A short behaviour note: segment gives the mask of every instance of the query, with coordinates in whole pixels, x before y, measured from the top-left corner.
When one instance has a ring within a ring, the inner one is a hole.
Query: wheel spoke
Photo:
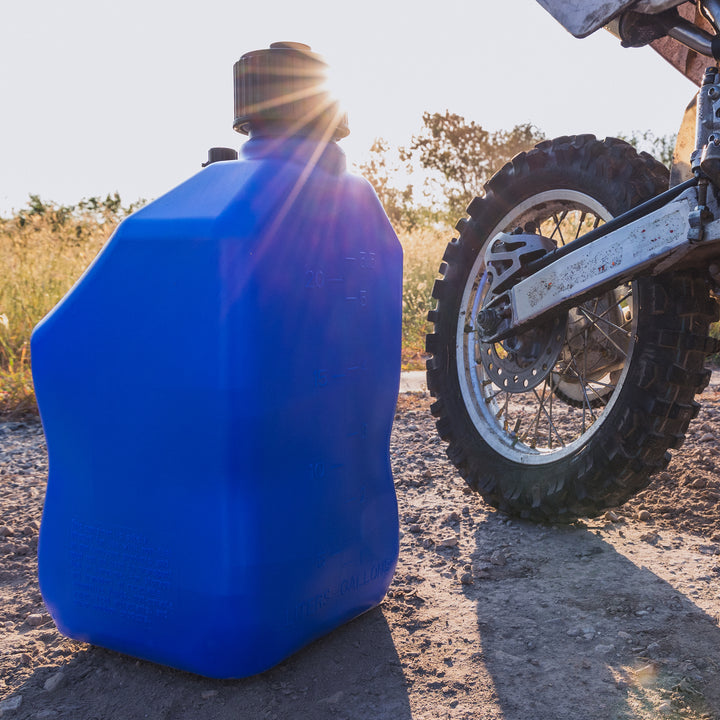
[[[632,289],[628,288],[627,292],[621,298],[617,299],[616,304],[620,305],[625,301],[632,297]]]
[[[491,394],[484,397],[484,400],[486,404],[490,404],[493,400],[504,392],[502,389],[498,389],[497,391]],[[492,381],[485,381],[488,382],[492,383]]]
[[[587,215],[587,211],[582,211],[579,219],[575,237],[574,239],[577,240],[580,235],[581,230],[584,223]]]
[[[507,422],[507,413],[509,402],[509,393],[505,393],[505,401],[502,407],[496,412],[495,417],[498,421],[501,417],[505,416],[506,420],[505,421],[505,425]]]
[[[535,387],[533,392],[539,403],[538,413],[536,423],[536,429],[539,422],[540,413],[544,413],[549,425],[549,433],[551,434],[554,429],[555,434],[564,448],[565,444],[557,428],[556,428],[551,415],[545,406],[545,400],[546,390],[549,384],[546,378],[543,388],[543,398],[541,399]],[[555,393],[550,392],[549,395],[551,399]],[[537,429],[536,431],[536,439],[537,437]]]
[[[586,370],[581,371],[578,366],[577,359],[571,348],[571,363],[577,378],[583,397],[583,401],[582,432],[584,433],[588,427],[586,426],[587,412],[589,411],[593,424],[597,419],[593,411],[592,403],[590,401],[587,394],[587,389],[590,383],[586,381]],[[583,362],[586,358],[586,353],[583,353]]]
[[[610,310],[610,308],[606,309],[602,314],[598,314],[590,310],[586,307],[581,306],[577,309],[582,313],[597,326],[597,321],[601,321],[612,329],[628,337],[632,337],[632,333],[624,327],[616,324],[606,317]]]
[[[599,320],[603,320],[605,319],[590,313],[584,308],[580,306],[579,311],[583,313],[593,324],[594,329],[604,336],[615,348],[623,357],[627,357],[627,351],[616,343],[614,339],[609,336],[598,323],[593,321],[595,318]],[[631,337],[631,333],[622,329],[606,320],[605,321],[618,331],[622,333],[627,337]]]
[[[523,441],[528,443],[533,448],[537,447],[538,428],[540,416],[542,412],[542,404],[545,400],[540,400],[540,404],[534,414],[534,416],[531,420],[528,430],[523,437]],[[530,437],[530,433],[534,433],[531,439]],[[535,389],[535,395],[537,399],[537,392]]]
[[[564,246],[566,244],[564,237],[562,233],[561,225],[563,221],[564,221],[568,214],[569,210],[566,209],[561,212],[560,217],[558,217],[557,213],[553,213],[552,217],[555,223],[555,226],[549,238],[554,240],[556,231],[560,239],[560,244]]]

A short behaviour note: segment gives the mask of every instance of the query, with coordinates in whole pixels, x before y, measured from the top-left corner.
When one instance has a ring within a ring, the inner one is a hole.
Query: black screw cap
[[[347,115],[340,110],[338,101],[331,96],[326,84],[328,67],[321,56],[311,51],[310,47],[301,43],[281,42],[272,44],[269,48],[244,54],[234,66],[234,84],[235,116],[233,126],[236,131],[245,134],[257,132],[286,135],[316,135],[338,141],[349,134]]]

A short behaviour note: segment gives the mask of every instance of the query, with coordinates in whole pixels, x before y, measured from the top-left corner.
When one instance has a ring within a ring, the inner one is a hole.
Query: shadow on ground
[[[406,684],[385,617],[380,609],[375,609],[306,648],[266,673],[244,680],[214,680],[196,676],[93,647],[78,653],[62,668],[62,679],[58,688],[49,693],[43,686],[58,670],[39,667],[15,694],[24,698],[13,718],[121,718],[125,720],[144,718],[181,720],[190,719],[261,719],[294,720],[298,718],[364,720],[382,715],[398,720],[411,720]]]
[[[466,587],[465,595],[476,603],[482,660],[493,679],[499,704],[506,720],[534,720],[642,718],[720,717],[720,669],[718,662],[720,631],[716,622],[678,590],[641,564],[646,559],[641,541],[638,548],[639,565],[630,547],[623,547],[624,554],[589,530],[578,527],[549,528],[514,522],[508,524],[492,514],[476,527],[474,560],[475,583]]]

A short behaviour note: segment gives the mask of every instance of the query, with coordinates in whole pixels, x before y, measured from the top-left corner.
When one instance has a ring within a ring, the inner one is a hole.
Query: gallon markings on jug
[[[395,557],[391,557],[367,567],[360,571],[342,579],[334,586],[325,589],[290,607],[286,611],[286,625],[293,625],[316,615],[325,608],[330,609],[334,601],[344,598],[351,594],[359,591],[371,583],[379,581],[393,571]]]
[[[121,615],[141,623],[167,618],[173,604],[167,598],[171,586],[170,553],[155,546],[143,534],[130,530],[95,526],[73,518],[71,525],[71,544],[70,549],[74,600],[79,606]]]
[[[358,302],[361,308],[368,308],[368,290],[360,289],[357,296],[346,296],[344,301],[352,303]]]
[[[321,270],[307,270],[305,274],[305,288],[314,288],[319,289],[324,287],[325,283],[325,273]]]
[[[377,266],[377,255],[375,252],[367,251],[360,251],[358,255],[360,263],[360,267],[363,269],[375,269]]]
[[[314,371],[314,383],[315,387],[322,388],[328,386],[329,376],[329,371],[321,369]]]
[[[313,386],[320,388],[324,388],[328,386],[332,380],[340,380],[349,377],[357,377],[357,374],[365,370],[364,360],[344,368],[336,369],[321,368],[313,371]]]

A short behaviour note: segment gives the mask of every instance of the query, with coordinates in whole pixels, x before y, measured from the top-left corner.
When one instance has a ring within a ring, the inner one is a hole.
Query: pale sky
[[[626,50],[606,30],[576,41],[533,0],[367,0],[341,3],[329,0],[269,0],[257,2],[136,0],[3,0],[0,55],[0,214],[25,205],[29,192],[63,204],[119,190],[124,202],[157,197],[199,170],[210,146],[238,147],[244,139],[232,130],[233,106],[232,64],[244,53],[286,40],[308,43],[332,65],[343,85],[352,134],[340,143],[351,162],[362,161],[375,137],[383,136],[394,145],[405,144],[420,130],[422,111],[456,112],[492,131],[531,121],[549,136],[589,132],[602,136],[648,129],[660,135],[675,131],[695,87],[648,48]]]

